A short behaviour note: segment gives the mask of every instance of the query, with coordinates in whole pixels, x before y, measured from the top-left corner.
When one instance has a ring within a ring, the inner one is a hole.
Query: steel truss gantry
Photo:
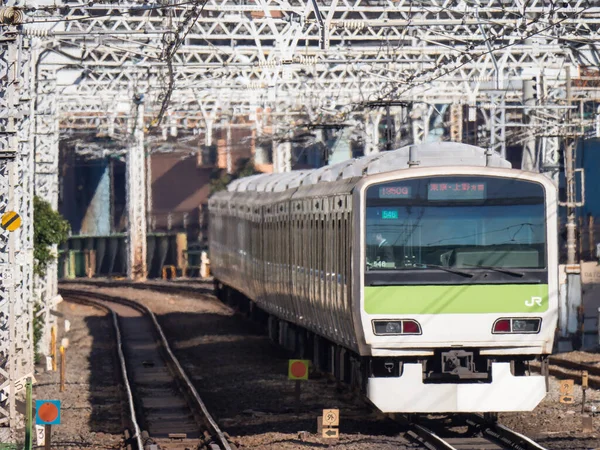
[[[0,215],[8,211],[15,211],[22,217],[22,226],[12,233],[2,230],[0,234],[0,442],[11,442],[14,437],[11,433],[19,424],[16,408],[16,394],[25,387],[25,378],[33,376],[33,256],[33,214],[34,158],[32,125],[33,99],[33,77],[34,63],[30,39],[19,33],[18,26],[6,25],[2,28],[4,41],[0,47],[0,88],[3,93],[0,104]]]

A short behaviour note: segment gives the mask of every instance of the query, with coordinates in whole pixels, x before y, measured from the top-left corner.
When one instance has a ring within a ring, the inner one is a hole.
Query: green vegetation
[[[53,210],[50,204],[44,200],[36,196],[34,199],[34,272],[41,277],[45,276],[47,265],[56,258],[52,251],[52,245],[59,245],[67,241],[70,230],[70,225],[58,212]]]
[[[226,173],[226,171],[219,169],[214,170],[211,174],[210,187],[210,194],[220,191],[225,190],[229,183],[236,179],[252,175],[259,173],[254,166],[253,160],[249,158],[239,159],[235,172],[231,174]]]
[[[50,204],[46,201],[36,196],[34,202],[34,273],[40,277],[44,277],[49,263],[55,259],[52,249],[52,245],[59,245],[67,241],[70,230],[70,225],[58,212],[53,210]],[[38,344],[42,336],[45,320],[44,316],[38,314],[43,307],[40,303],[34,304],[33,322],[33,330],[34,352],[35,363],[39,362],[40,356],[38,352]],[[38,302],[42,299],[37,299]]]
[[[33,333],[34,355],[34,363],[37,364],[40,362],[40,354],[38,350],[38,344],[42,338],[43,330],[45,325],[44,320],[44,316],[38,314],[42,308],[41,303],[37,303],[34,305],[33,320]]]

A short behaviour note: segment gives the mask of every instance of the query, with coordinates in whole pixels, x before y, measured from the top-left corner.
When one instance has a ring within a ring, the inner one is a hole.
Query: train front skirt
[[[541,376],[514,376],[510,369],[510,363],[492,363],[492,383],[444,384],[423,384],[422,364],[403,364],[403,374],[399,377],[380,377],[368,379],[367,392],[368,398],[383,412],[392,413],[396,412],[413,413],[441,413],[531,411],[542,401],[546,394],[545,378]]]

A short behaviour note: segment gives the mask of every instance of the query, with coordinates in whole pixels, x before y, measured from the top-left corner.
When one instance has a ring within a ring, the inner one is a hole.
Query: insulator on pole
[[[0,23],[7,25],[18,25],[24,23],[24,14],[21,9],[16,7],[9,6],[0,8]]]

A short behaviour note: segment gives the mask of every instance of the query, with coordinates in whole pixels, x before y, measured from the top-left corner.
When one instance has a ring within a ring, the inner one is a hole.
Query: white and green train
[[[309,171],[258,175],[237,180],[209,199],[211,267],[220,295],[266,318],[271,336],[340,379],[360,386],[379,409],[385,412],[425,413],[525,411],[534,409],[546,394],[545,377],[529,373],[529,362],[538,359],[545,366],[553,345],[558,313],[557,194],[555,184],[543,175],[511,169],[507,161],[478,147],[454,143],[436,143],[407,147]]]

